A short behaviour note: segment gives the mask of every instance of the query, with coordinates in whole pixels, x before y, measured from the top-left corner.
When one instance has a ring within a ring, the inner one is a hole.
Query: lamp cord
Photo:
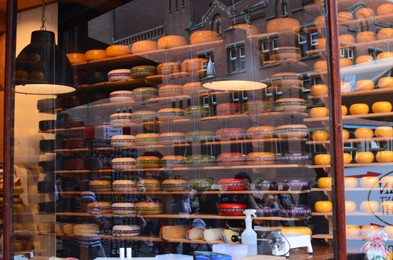
[[[45,24],[46,18],[45,14],[46,10],[46,5],[45,0],[43,0],[42,5],[42,24],[40,29],[42,30],[46,30]]]

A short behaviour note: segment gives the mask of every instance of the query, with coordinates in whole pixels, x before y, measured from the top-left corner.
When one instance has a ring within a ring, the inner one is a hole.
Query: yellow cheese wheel
[[[273,226],[269,227],[266,227],[273,230],[277,229],[281,229],[281,232],[284,234],[289,234],[306,235],[311,235],[312,233],[311,229],[307,227],[303,226],[289,226],[285,227],[283,226],[275,227],[277,226]]]
[[[318,38],[317,43],[317,47],[318,49],[322,49],[322,50],[326,49],[326,42],[327,44],[326,38]]]
[[[316,61],[313,66],[314,70],[321,71],[327,71],[327,61],[325,60],[319,60],[321,61]]]
[[[324,107],[315,107],[311,108],[309,113],[312,118],[318,118],[327,117],[329,116],[329,112],[328,108]]]
[[[345,209],[346,213],[354,212],[356,209],[356,203],[353,201],[345,201]]]
[[[357,186],[358,181],[357,178],[353,177],[346,177],[345,176],[344,181],[345,188],[356,188]]]
[[[349,109],[351,115],[359,115],[368,114],[369,110],[369,106],[365,103],[354,103],[356,104],[352,104]]]
[[[384,231],[388,236],[389,238],[393,238],[393,225],[388,225],[390,226],[386,226],[384,227]]]
[[[357,128],[354,132],[355,137],[359,139],[368,139],[372,138],[374,134],[372,129],[370,128]]]
[[[360,227],[357,225],[346,225],[346,235],[349,236],[358,236],[360,233]]]
[[[378,59],[392,58],[393,56],[393,52],[383,52],[379,54],[378,55]]]
[[[344,152],[343,157],[344,164],[348,164],[352,162],[352,155],[349,153],[345,153]]]
[[[314,156],[314,164],[319,165],[323,165],[330,164],[331,160],[331,155],[329,154],[318,154]]]
[[[107,58],[106,52],[105,50],[97,49],[92,49],[94,50],[89,50],[86,52],[85,53],[85,57],[87,61],[99,60]]]
[[[343,140],[348,140],[350,138],[350,134],[348,130],[347,129],[343,129],[342,131],[343,135]]]
[[[320,96],[329,94],[328,93],[328,86],[325,84],[316,84],[312,85],[310,89],[311,95],[316,96]]]
[[[379,208],[379,202],[377,201],[362,201],[360,204],[360,209],[362,212],[369,213],[373,213],[378,212]]]
[[[364,151],[362,152],[357,152],[355,156],[355,159],[357,163],[370,163],[374,161],[374,154],[371,152]]]
[[[387,101],[378,101],[372,104],[372,112],[375,113],[387,113],[392,111],[392,106],[391,102]]]
[[[332,186],[332,178],[330,177],[320,177],[317,182],[318,187],[322,189],[330,189]]]
[[[390,126],[380,126],[375,129],[375,136],[378,137],[392,137],[393,135],[393,128]]]
[[[332,211],[332,202],[330,201],[317,201],[314,205],[315,211],[321,213],[327,213]]]
[[[329,132],[325,130],[317,130],[311,133],[313,134],[311,136],[312,140],[317,141],[324,141],[329,140]]]
[[[342,94],[343,93],[351,92],[352,91],[352,87],[350,83],[348,82],[341,82],[340,85]],[[341,67],[345,67],[346,66],[340,65]]]
[[[377,184],[378,186],[379,179],[377,177],[373,176],[365,176],[360,179],[360,186],[364,188],[371,188],[376,186]]]
[[[348,108],[344,105],[341,106],[342,116],[344,116],[348,114]]]
[[[376,155],[376,160],[379,162],[385,163],[389,162],[393,162],[393,151],[387,150],[383,151],[378,151]]]

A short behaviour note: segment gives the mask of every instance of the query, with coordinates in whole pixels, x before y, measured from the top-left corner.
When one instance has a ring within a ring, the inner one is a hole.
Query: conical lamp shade
[[[71,66],[64,52],[55,43],[55,34],[52,32],[44,30],[37,31],[33,31],[31,37],[31,43],[25,47],[16,59],[15,85],[15,92],[19,93],[40,95],[59,94],[69,93],[75,91],[72,74]]]

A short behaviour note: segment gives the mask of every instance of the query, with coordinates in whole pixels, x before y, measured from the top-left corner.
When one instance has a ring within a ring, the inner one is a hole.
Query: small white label
[[[103,134],[104,140],[110,140],[112,136],[118,135],[122,135],[123,134],[123,130],[121,126],[117,126],[112,124],[108,122],[104,122],[103,124],[104,128]]]

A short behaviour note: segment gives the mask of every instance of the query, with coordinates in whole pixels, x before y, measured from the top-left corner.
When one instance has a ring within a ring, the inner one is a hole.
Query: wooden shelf
[[[333,235],[331,234],[316,234],[311,236],[313,237],[311,238],[316,239],[329,239],[329,240],[333,239]]]
[[[352,97],[361,96],[379,95],[386,94],[393,94],[393,88],[375,88],[371,90],[357,90],[350,92],[342,93],[342,98]],[[329,97],[326,95],[322,95],[320,96],[309,96],[309,98],[314,99],[324,99]]]
[[[222,216],[218,215],[198,214],[164,214],[146,215],[136,214],[122,215],[106,214],[102,214],[103,217],[133,217],[142,216],[149,219],[198,219],[196,218],[205,219],[228,220],[244,220],[246,216]],[[270,221],[274,220],[281,221],[298,221],[303,220],[309,217],[282,217],[268,216],[266,217],[254,217],[253,220],[263,220]],[[56,214],[57,216],[66,217],[91,217],[92,215],[88,213],[78,212],[61,212]]]
[[[374,138],[362,139],[351,139],[343,140],[344,143],[358,143],[376,141],[380,141],[393,142],[393,137],[372,137]],[[325,140],[327,141],[306,141],[306,144],[312,145],[323,144],[330,144],[330,140]]]
[[[78,86],[78,90],[93,90],[91,89],[104,91],[104,90],[108,91],[123,90],[126,88],[129,90],[131,90],[137,87],[141,87],[146,86],[146,84],[143,79],[133,79],[131,80],[123,80],[111,82],[112,81],[101,82],[93,84],[83,84]]]
[[[269,169],[273,168],[278,169],[303,168],[301,167],[315,168],[311,166],[306,164],[267,164],[265,165],[253,165],[231,166],[201,166],[199,167],[195,166],[185,167],[171,168],[171,170],[176,171],[186,171],[205,170],[209,170],[213,171],[220,170],[228,170],[251,169]],[[56,173],[62,174],[93,173],[111,173],[116,170],[110,169],[102,169],[100,170],[57,170]],[[136,168],[134,169],[126,169],[121,171],[126,172],[132,172],[153,171],[157,171],[162,168]]]
[[[374,162],[372,163],[356,163],[344,164],[344,167],[363,167],[388,166],[392,166],[393,164],[393,162],[387,163]],[[332,166],[330,165],[308,165],[307,168],[329,168]]]
[[[239,195],[258,194],[300,194],[309,193],[311,190],[305,190],[283,191],[272,190],[256,191],[252,191],[248,190],[244,191],[226,191],[213,190],[209,191],[200,191],[196,194],[218,194],[216,195],[225,194],[235,194]],[[102,195],[117,195],[128,194],[139,195],[137,194],[146,195],[187,195],[191,193],[189,190],[185,191],[170,192],[166,191],[142,191],[134,190],[136,191],[118,192],[114,191],[102,192],[95,192],[95,194]],[[64,191],[57,194],[64,195],[81,195],[83,191]]]
[[[372,113],[360,115],[349,115],[343,116],[343,121],[348,121],[352,119],[372,119],[383,118],[387,118],[391,119],[393,116],[393,112],[389,112],[385,113]],[[305,118],[304,121],[307,122],[316,122],[329,121],[329,117],[322,117],[320,118]]]

